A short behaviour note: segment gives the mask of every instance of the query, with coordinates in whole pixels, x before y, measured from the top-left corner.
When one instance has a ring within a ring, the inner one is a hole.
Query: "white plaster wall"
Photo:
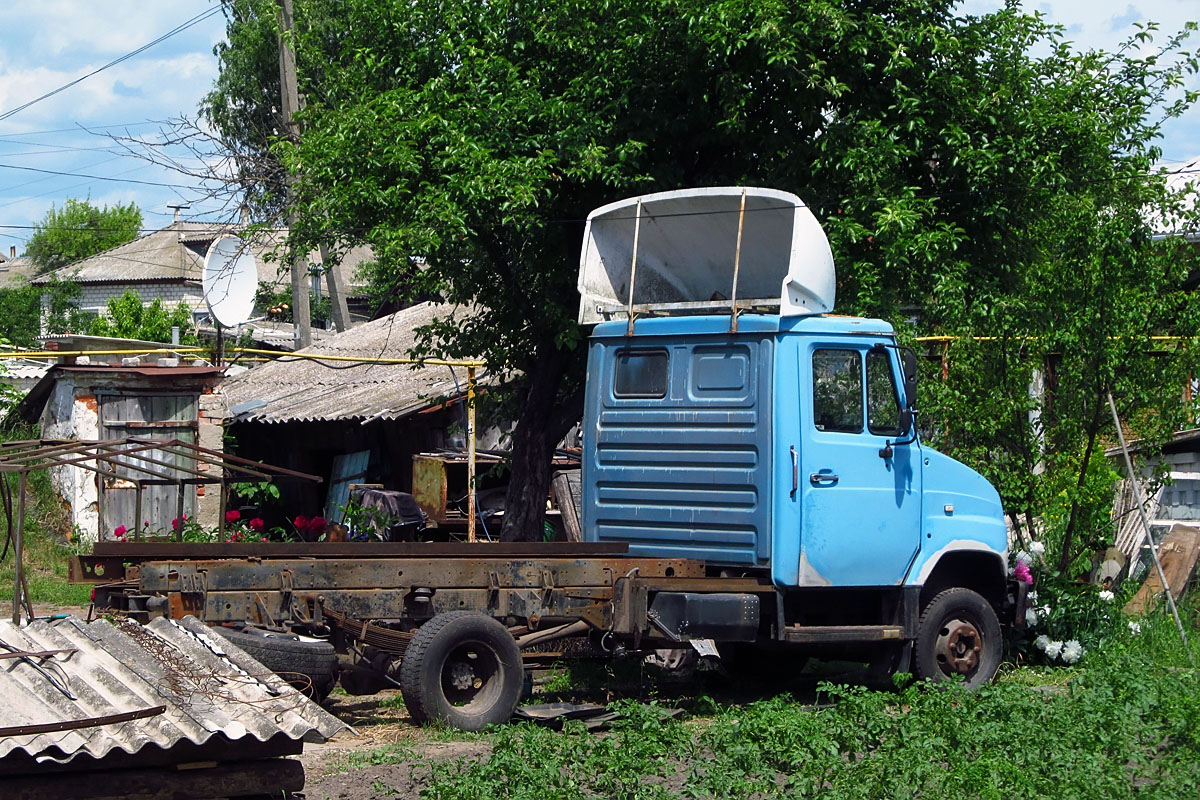
[[[77,385],[69,375],[63,375],[57,382],[44,410],[41,421],[43,438],[54,438],[94,440],[99,438],[99,418],[97,401],[94,395],[77,396]],[[96,542],[99,529],[98,490],[95,473],[76,467],[68,466],[50,469],[50,479],[53,487],[68,505],[78,539],[82,542]]]

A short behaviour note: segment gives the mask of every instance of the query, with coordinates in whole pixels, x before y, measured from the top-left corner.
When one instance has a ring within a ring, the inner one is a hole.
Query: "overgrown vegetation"
[[[23,562],[31,603],[57,606],[82,606],[90,603],[90,586],[67,584],[67,560],[74,552],[70,539],[72,528],[69,516],[53,489],[46,469],[30,472],[27,483]],[[5,556],[0,562],[0,603],[11,603],[15,586],[15,555],[7,518],[16,526],[17,476],[7,475],[0,478],[7,480],[13,502],[10,518],[0,505],[0,540],[7,542],[7,548],[0,544]],[[2,436],[6,440],[30,439],[34,434],[25,430],[7,432]]]
[[[479,797],[547,800],[586,797],[667,798],[907,798],[918,797],[1007,798],[1173,798],[1197,796],[1200,785],[1200,671],[1190,667],[1171,618],[1158,614],[1142,620],[1140,635],[1126,630],[1092,653],[1085,668],[1013,669],[976,693],[918,683],[891,692],[821,683],[817,704],[801,703],[789,694],[735,706],[701,696],[689,704],[690,715],[678,720],[665,716],[655,703],[618,702],[624,716],[608,734],[588,733],[581,723],[568,722],[561,733],[530,724],[507,725],[490,732],[490,756],[429,762],[430,780],[420,795],[430,800],[474,800]],[[415,759],[410,745],[396,751],[374,750],[364,765]],[[1193,631],[1197,618],[1194,607],[1186,611]]]

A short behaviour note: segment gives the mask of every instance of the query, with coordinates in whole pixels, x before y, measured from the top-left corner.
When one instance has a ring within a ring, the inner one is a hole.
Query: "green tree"
[[[133,339],[166,343],[171,341],[172,327],[179,327],[181,331],[181,344],[196,344],[196,337],[190,331],[192,324],[191,312],[186,303],[167,310],[159,297],[147,306],[135,291],[127,290],[123,295],[108,300],[107,314],[93,319],[89,331],[90,335]]]
[[[41,329],[41,307],[42,289],[27,284],[0,290],[0,337],[12,344],[21,347],[36,347],[36,338]]]
[[[36,226],[27,246],[27,254],[36,266],[39,273],[45,273],[130,241],[137,237],[143,223],[141,211],[135,204],[96,207],[88,200],[68,199],[60,209],[53,206]]]
[[[1197,63],[1170,37],[1154,56],[1071,52],[1056,28],[1014,6],[985,17],[956,17],[950,1],[773,3],[753,0],[564,0],[547,7],[506,0],[488,4],[297,0],[301,81],[309,103],[304,140],[274,145],[300,176],[292,247],[372,245],[378,259],[374,279],[397,296],[431,294],[474,311],[430,327],[423,351],[451,358],[483,354],[518,412],[504,539],[537,537],[552,447],[578,416],[583,359],[574,288],[584,217],[593,208],[621,196],[686,186],[750,183],[788,189],[805,198],[828,231],[839,270],[839,311],[904,319],[917,306],[921,331],[953,337],[950,380],[930,392],[927,413],[938,443],[988,471],[1015,511],[1042,514],[1051,486],[1084,486],[1104,424],[1095,399],[1114,388],[1129,415],[1160,436],[1173,418],[1161,395],[1179,377],[1178,351],[1148,360],[1149,330],[1197,333],[1192,300],[1175,292],[1190,257],[1147,236],[1144,210],[1177,211],[1151,172],[1159,120],[1179,114],[1192,97],[1168,102]],[[1053,408],[1029,398],[1028,379],[1045,364],[1054,364]],[[1068,553],[1083,515],[1081,504],[1058,531]],[[986,348],[975,336],[999,337],[1008,349]],[[226,56],[222,69],[246,66]]]

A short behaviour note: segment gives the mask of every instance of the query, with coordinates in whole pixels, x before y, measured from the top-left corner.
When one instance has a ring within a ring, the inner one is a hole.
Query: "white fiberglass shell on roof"
[[[627,316],[629,311],[715,310],[722,307],[728,309],[735,298],[738,306],[778,306],[781,316],[796,316],[831,312],[835,297],[835,274],[829,242],[814,215],[794,193],[755,187],[710,187],[664,192],[626,199],[596,209],[588,217],[578,281],[581,298],[579,324],[589,324]]]

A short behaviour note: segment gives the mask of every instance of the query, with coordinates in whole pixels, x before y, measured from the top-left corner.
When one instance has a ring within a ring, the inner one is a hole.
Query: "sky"
[[[36,2],[9,0],[0,11],[0,164],[0,254],[21,253],[33,229],[52,206],[59,207],[69,198],[88,198],[95,205],[138,204],[148,231],[171,222],[174,204],[188,205],[183,218],[213,219],[224,213],[216,201],[206,200],[195,179],[131,155],[113,137],[133,137],[150,141],[160,140],[170,120],[195,116],[218,71],[213,47],[224,38],[225,19],[216,0],[40,0]],[[1024,5],[1066,28],[1067,38],[1082,47],[1113,49],[1135,31],[1134,23],[1154,19],[1164,36],[1183,27],[1184,21],[1200,19],[1200,4],[1193,0],[1138,0],[1054,0]],[[1200,155],[1200,108],[1193,108],[1183,118],[1168,122],[1163,140],[1164,162],[1179,163]],[[964,13],[983,13],[1000,7],[998,0],[962,0]],[[137,54],[129,55],[185,24],[184,28]],[[82,78],[79,82],[42,100],[36,99]],[[1200,35],[1193,35],[1192,49],[1200,49]],[[1193,76],[1191,86],[1200,90],[1200,80]]]

